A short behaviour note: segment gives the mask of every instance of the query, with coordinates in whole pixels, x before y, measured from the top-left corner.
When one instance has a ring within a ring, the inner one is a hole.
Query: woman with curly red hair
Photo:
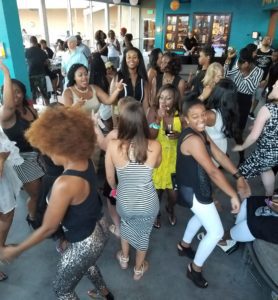
[[[114,298],[107,288],[99,269],[95,263],[102,251],[108,235],[108,229],[106,221],[102,216],[102,204],[97,193],[96,176],[93,164],[90,159],[95,147],[96,138],[93,121],[83,112],[75,109],[63,107],[58,107],[54,109],[48,109],[35,121],[27,131],[26,136],[31,145],[37,148],[44,154],[48,155],[56,165],[61,165],[65,168],[63,174],[56,180],[48,197],[48,206],[41,226],[23,242],[15,246],[8,246],[0,250],[0,259],[8,261],[18,256],[26,250],[41,242],[55,232],[61,223],[67,242],[67,246],[62,253],[58,264],[56,278],[54,282],[54,289],[57,299],[63,300],[68,299],[78,299],[74,289],[85,273],[104,298],[110,300]]]

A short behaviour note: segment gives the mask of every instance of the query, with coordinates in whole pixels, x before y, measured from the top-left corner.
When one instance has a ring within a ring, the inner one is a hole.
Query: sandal
[[[162,216],[158,215],[155,221],[153,226],[154,228],[159,229],[161,228],[161,217]]]
[[[123,270],[128,268],[129,257],[124,257],[122,253],[122,251],[118,251],[116,255],[116,257],[120,265],[121,269],[123,269]]]
[[[0,281],[6,281],[4,280],[8,279],[8,277],[4,272],[0,272]]]
[[[179,257],[180,256],[186,256],[191,259],[194,259],[196,252],[190,247],[184,247],[182,244],[182,242],[179,242],[177,245],[177,249]]]
[[[103,295],[99,290],[94,289],[89,291],[88,292],[88,296],[93,299],[99,299],[114,300],[114,298],[113,294],[109,291],[107,295]]]
[[[194,284],[198,287],[202,288],[206,288],[208,287],[208,283],[204,277],[202,276],[202,272],[198,272],[194,270],[191,262],[191,264],[188,265],[187,272],[187,277],[192,280]]]
[[[134,269],[134,274],[133,279],[136,280],[136,281],[141,279],[146,271],[148,270],[149,265],[147,261],[144,261],[139,270],[136,270],[135,266]]]
[[[168,214],[168,220],[171,226],[175,226],[177,222],[177,219],[174,213],[174,212],[173,208],[171,211],[168,206],[167,204],[165,207],[165,209]]]
[[[109,226],[109,231],[118,238],[120,238],[120,234],[119,229],[118,231],[116,225],[112,224]]]

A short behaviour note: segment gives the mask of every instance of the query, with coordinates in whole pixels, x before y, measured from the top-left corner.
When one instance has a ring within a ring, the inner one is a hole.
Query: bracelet
[[[238,179],[243,176],[240,172],[241,171],[237,171],[234,175],[233,173],[233,177],[236,179]]]
[[[149,123],[149,128],[150,128],[158,130],[160,129],[160,125],[154,122],[150,124]]]

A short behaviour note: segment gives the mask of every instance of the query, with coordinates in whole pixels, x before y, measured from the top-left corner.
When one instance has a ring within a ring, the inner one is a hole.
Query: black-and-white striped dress
[[[118,178],[117,199],[116,207],[121,219],[121,237],[126,240],[137,250],[146,251],[148,248],[149,238],[154,222],[159,210],[159,200],[153,184],[152,177],[153,168],[143,164],[130,161],[126,166],[120,168],[116,168]]]

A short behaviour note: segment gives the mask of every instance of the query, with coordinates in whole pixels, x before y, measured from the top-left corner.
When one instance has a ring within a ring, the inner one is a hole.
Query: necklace
[[[88,87],[84,90],[82,90],[78,89],[76,85],[74,85],[74,88],[80,93],[84,94],[88,92]]]
[[[164,72],[163,79],[163,84],[171,84],[173,81],[173,77],[175,76],[167,77]]]

